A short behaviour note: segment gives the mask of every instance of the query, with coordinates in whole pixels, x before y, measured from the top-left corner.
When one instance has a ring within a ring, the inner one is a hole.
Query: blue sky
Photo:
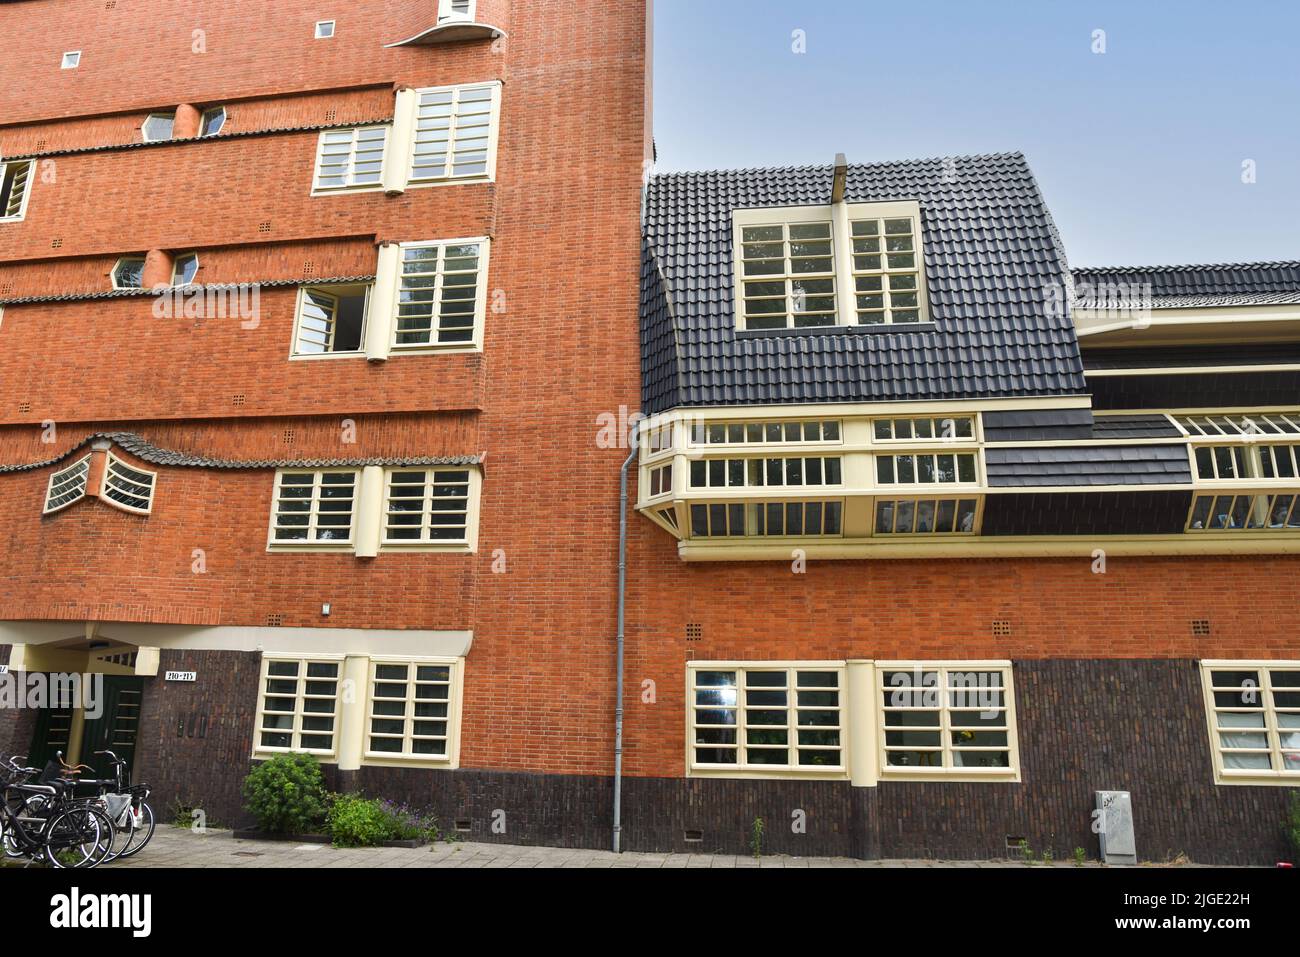
[[[838,151],[854,162],[1013,151],[1026,153],[1076,265],[1121,265],[1300,259],[1300,5],[1292,0],[1259,0],[1248,4],[1130,0],[1126,3],[1032,0],[655,0],[655,129],[660,171],[829,163]],[[805,31],[806,53],[792,52],[794,30]],[[1105,53],[1092,52],[1094,30],[1105,30]],[[1255,183],[1243,183],[1243,162],[1254,160]]]

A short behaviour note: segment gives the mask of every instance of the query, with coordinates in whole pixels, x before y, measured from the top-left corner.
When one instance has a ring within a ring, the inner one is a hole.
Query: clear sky
[[[827,164],[841,151],[853,162],[1020,151],[1026,154],[1059,227],[1072,265],[1127,265],[1300,259],[1300,0],[1254,0],[1238,3],[1195,0],[1086,0],[655,0],[655,130],[660,172],[766,166]],[[1253,160],[1255,183],[1243,183],[1243,163]],[[806,52],[794,53],[796,29],[804,32]],[[1097,30],[1104,31],[1104,53],[1093,52]]]

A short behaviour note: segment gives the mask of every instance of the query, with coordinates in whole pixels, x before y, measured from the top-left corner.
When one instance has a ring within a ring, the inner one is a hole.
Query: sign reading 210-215
[[[170,682],[195,682],[197,679],[197,673],[193,671],[167,671],[165,674],[165,681]]]

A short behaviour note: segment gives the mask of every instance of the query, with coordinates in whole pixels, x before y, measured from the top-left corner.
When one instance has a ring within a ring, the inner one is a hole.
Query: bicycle
[[[39,773],[37,769],[24,767],[11,757],[0,768],[7,773],[2,786],[4,800],[0,802],[0,843],[8,857],[27,857],[31,862],[43,857],[52,868],[92,868],[103,862],[113,845],[115,834],[113,822],[103,810],[92,803],[71,799],[71,781],[57,780],[33,784],[26,782]]]
[[[147,845],[154,835],[156,823],[152,809],[145,799],[150,795],[150,788],[145,784],[129,785],[125,771],[126,763],[110,750],[95,751],[96,756],[106,756],[113,769],[113,779],[81,781],[82,785],[100,785],[100,798],[114,797],[123,799],[118,815],[129,823],[130,834],[123,848],[115,854],[113,858],[127,858],[135,855]]]

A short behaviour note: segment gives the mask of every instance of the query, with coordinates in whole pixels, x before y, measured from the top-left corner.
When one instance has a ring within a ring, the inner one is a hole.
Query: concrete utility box
[[[1133,865],[1137,863],[1132,809],[1130,793],[1123,791],[1097,791],[1096,796],[1096,810],[1094,828],[1099,834],[1102,861],[1108,864],[1126,864]]]

